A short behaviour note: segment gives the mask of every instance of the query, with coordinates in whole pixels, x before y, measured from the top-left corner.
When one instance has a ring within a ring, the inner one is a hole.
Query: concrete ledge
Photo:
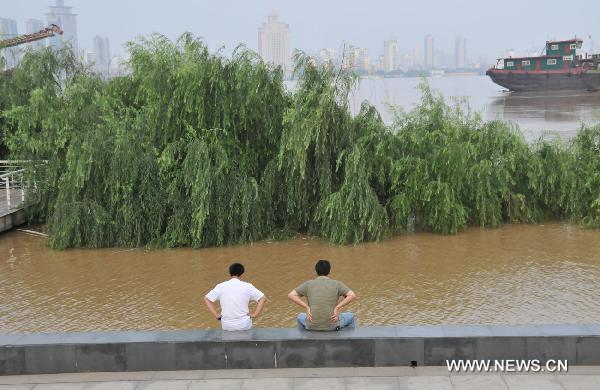
[[[47,334],[0,334],[0,375],[88,372],[147,371],[247,368],[375,367],[419,365],[438,366],[445,365],[446,359],[539,359],[542,363],[549,359],[566,359],[570,365],[600,365],[600,325],[524,325],[520,326],[407,326],[367,327],[343,330],[338,332],[309,332],[298,329],[259,329],[243,332],[226,332],[214,330],[116,332]]]
[[[2,232],[13,229],[15,227],[24,224],[26,221],[26,217],[24,209],[18,209],[0,216],[0,232]]]

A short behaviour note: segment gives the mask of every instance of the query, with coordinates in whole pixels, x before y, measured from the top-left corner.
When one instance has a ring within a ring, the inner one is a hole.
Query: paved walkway
[[[554,375],[542,374],[449,374],[445,367],[421,367],[417,368],[401,367],[367,368],[232,370],[113,373],[93,373],[17,376],[0,376],[0,390],[179,390],[226,390],[230,389],[243,390],[270,390],[289,389],[298,390],[321,389],[334,390],[371,389],[468,390],[594,390],[600,389],[600,367],[590,367],[578,366],[569,368],[569,372]]]

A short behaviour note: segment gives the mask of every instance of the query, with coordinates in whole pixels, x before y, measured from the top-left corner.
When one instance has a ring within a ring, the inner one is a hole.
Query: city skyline
[[[383,52],[375,62],[370,58],[368,49],[344,43],[342,58],[336,58],[334,48],[324,48],[308,54],[323,62],[340,64],[347,68],[353,68],[361,74],[376,73],[380,72],[397,74],[398,71],[404,72],[413,69],[431,70],[437,67],[444,69],[452,68],[449,64],[454,61],[455,68],[464,68],[467,63],[464,49],[465,39],[461,33],[457,38],[454,57],[448,61],[448,53],[441,51],[434,51],[433,39],[429,33],[425,38],[423,52],[425,53],[424,58],[420,58],[420,51],[417,45],[411,54],[400,51],[395,37],[384,41]],[[271,11],[266,20],[258,30],[258,53],[264,61],[283,68],[286,77],[290,77],[292,68],[292,52],[289,25],[281,21],[276,11]],[[40,48],[45,44],[51,46],[59,46],[67,43],[76,48],[78,47],[77,15],[71,12],[72,7],[65,5],[64,0],[55,0],[56,4],[49,6],[50,12],[46,13],[47,23],[61,24],[65,26],[65,33],[46,42],[37,42],[24,46],[35,49]],[[79,50],[77,54],[87,64],[92,66],[105,78],[120,74],[121,56],[111,57],[109,38],[96,35],[93,39],[92,47]],[[25,33],[29,34],[41,30],[44,24],[40,19],[26,19]],[[1,19],[5,30],[10,31],[10,35],[17,35],[16,21],[12,19]],[[21,55],[17,52],[9,66],[14,66]],[[472,68],[481,68],[482,64],[478,63]]]
[[[54,4],[49,5],[48,10],[45,14],[45,22],[39,19],[29,18],[25,20],[25,31],[19,31],[17,21],[11,18],[0,18],[0,38],[36,33],[51,25],[59,25],[63,32],[46,39],[33,42],[17,47],[6,49],[4,68],[11,68],[17,66],[26,50],[30,49],[37,50],[46,47],[61,47],[69,45],[77,56],[87,65],[93,68],[105,79],[121,74],[121,58],[117,56],[111,56],[109,38],[96,35],[93,39],[91,48],[80,48],[78,37],[77,14],[72,12],[73,7],[66,4],[64,0],[55,0]]]
[[[493,60],[509,47],[520,53],[543,44],[553,38],[570,38],[577,35],[586,39],[586,50],[589,36],[600,37],[600,28],[593,15],[600,13],[600,4],[593,3],[572,10],[568,19],[553,10],[540,0],[523,3],[515,0],[506,0],[502,7],[490,9],[473,0],[463,0],[450,4],[445,2],[398,4],[375,0],[366,5],[353,0],[342,3],[335,1],[323,3],[310,0],[299,4],[274,0],[259,0],[250,3],[237,0],[222,3],[194,3],[178,0],[150,5],[138,0],[119,2],[112,0],[95,1],[65,0],[78,16],[79,40],[82,47],[92,47],[93,36],[100,35],[108,37],[115,54],[124,54],[123,44],[140,36],[159,32],[174,40],[187,30],[205,39],[211,50],[217,50],[224,45],[226,53],[230,52],[240,43],[257,52],[256,29],[273,9],[293,28],[293,47],[312,53],[329,46],[338,49],[345,43],[368,49],[374,59],[382,52],[382,42],[389,37],[397,37],[400,52],[412,50],[429,33],[435,38],[435,46],[453,53],[457,33],[462,32],[469,41],[469,56],[476,58],[484,55]],[[0,17],[16,19],[22,32],[24,21],[29,18],[42,19],[53,0],[28,0],[3,4]],[[519,29],[501,29],[509,19],[512,24],[528,25],[528,34],[524,36]],[[532,23],[531,15],[537,16]]]
[[[399,50],[397,37],[384,40],[383,54],[379,55],[378,60],[372,62],[368,48],[360,47],[344,43],[342,57],[336,57],[334,48],[322,48],[315,52],[307,52],[319,61],[355,69],[360,75],[376,73],[394,75],[410,72],[456,70],[461,70],[481,72],[488,64],[485,55],[474,61],[466,56],[466,37],[461,33],[456,36],[453,53],[434,48],[435,39],[430,33],[425,36],[423,44],[423,58],[418,44],[413,50],[403,51]],[[291,77],[292,65],[292,52],[290,26],[280,20],[277,12],[271,11],[262,26],[258,28],[258,53],[265,62],[282,67],[286,78]],[[96,35],[93,39],[92,47],[77,51],[78,56],[88,65],[92,66],[104,79],[122,74],[121,70],[123,63],[119,55],[111,56],[109,38]],[[46,15],[48,23],[63,24],[66,29],[65,34],[53,38],[47,42],[47,46],[60,46],[68,43],[75,48],[79,47],[76,15],[71,12],[72,7],[65,5],[64,0],[55,0],[56,4],[49,7],[50,11]],[[16,35],[16,20],[4,18],[0,20],[0,32],[5,30],[11,33],[7,35]],[[26,33],[40,31],[43,22],[35,19],[26,19]],[[19,61],[20,53],[11,53],[12,60],[7,65],[13,66]],[[41,41],[25,46],[33,48],[43,47]],[[514,56],[512,49],[506,49],[504,55]],[[531,55],[537,55],[534,50]]]
[[[345,67],[351,67],[363,74],[379,72],[390,73],[404,72],[413,69],[422,69],[431,70],[439,67],[445,69],[452,68],[449,64],[453,62],[456,68],[465,68],[467,61],[465,53],[465,38],[461,33],[456,39],[454,56],[450,61],[446,52],[434,49],[434,39],[429,33],[425,38],[423,49],[424,57],[420,59],[420,51],[417,45],[411,54],[399,50],[397,37],[384,40],[383,54],[379,55],[378,61],[371,61],[368,48],[360,47],[344,43],[342,56],[343,60],[335,57],[335,48],[324,48],[310,54],[325,62],[338,63]],[[121,61],[119,55],[111,57],[109,38],[97,35],[93,37],[92,48],[79,49],[77,19],[77,14],[72,12],[73,7],[65,4],[64,0],[55,0],[55,4],[50,6],[46,16],[47,24],[57,24],[63,26],[64,34],[50,39],[45,44],[49,46],[59,46],[70,44],[85,64],[91,65],[105,78],[119,74],[118,68]],[[271,11],[266,20],[258,30],[258,52],[264,61],[283,68],[285,76],[290,78],[292,67],[292,52],[290,26],[280,20],[277,12]],[[25,33],[32,33],[41,30],[44,24],[41,20],[28,18],[25,22]],[[17,31],[15,19],[1,19],[5,35],[17,35]],[[19,59],[20,53],[11,53],[12,60],[6,65],[15,66]],[[44,42],[36,42],[25,47],[43,48]],[[481,68],[482,64],[478,63],[472,67]]]

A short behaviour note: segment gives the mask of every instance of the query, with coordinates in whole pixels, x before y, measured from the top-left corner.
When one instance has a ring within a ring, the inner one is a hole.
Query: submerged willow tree
[[[130,43],[129,75],[106,81],[83,68],[68,50],[28,53],[11,76],[0,79],[0,131],[11,158],[33,161],[28,170],[32,188],[25,207],[31,219],[46,222],[52,248],[124,246],[203,247],[242,243],[268,238],[286,237],[297,232],[321,236],[336,244],[378,240],[390,234],[413,230],[455,233],[469,225],[494,227],[507,222],[529,222],[553,218],[572,219],[588,227],[600,227],[600,127],[583,127],[571,142],[539,140],[529,145],[517,129],[500,121],[485,122],[463,103],[449,104],[423,84],[421,104],[409,113],[398,113],[392,126],[386,126],[375,108],[366,103],[352,115],[348,99],[358,80],[351,71],[318,64],[300,51],[295,57],[297,84],[292,93],[286,90],[281,69],[264,64],[256,54],[240,46],[229,58],[209,51],[205,43],[187,33],[174,43],[159,34]]]
[[[58,68],[52,72],[52,79],[60,80],[61,88],[48,91],[33,84],[26,104],[15,104],[5,115],[14,130],[8,137],[14,158],[48,162],[36,165],[36,182],[43,183],[31,198],[29,208],[34,216],[41,216],[48,222],[49,244],[56,248],[153,245],[168,246],[209,246],[250,241],[264,237],[266,233],[262,228],[262,205],[258,185],[266,165],[276,154],[282,127],[283,112],[289,99],[283,85],[281,71],[268,67],[252,52],[239,47],[230,59],[209,53],[205,43],[187,34],[174,43],[159,35],[130,44],[131,75],[105,82],[90,73],[67,78]],[[15,71],[15,77],[39,78],[43,67],[23,66]]]
[[[425,229],[441,233],[455,233],[470,224],[481,226],[498,226],[501,222],[530,221],[531,212],[527,203],[529,192],[521,176],[528,158],[529,150],[521,134],[507,124],[497,121],[483,122],[479,116],[470,113],[469,108],[459,101],[453,106],[446,105],[442,97],[433,93],[426,85],[421,85],[423,96],[420,106],[414,110],[397,118],[394,126],[396,130],[395,136],[383,150],[389,174],[390,192],[388,208],[392,217],[392,228],[397,231],[417,229]]]

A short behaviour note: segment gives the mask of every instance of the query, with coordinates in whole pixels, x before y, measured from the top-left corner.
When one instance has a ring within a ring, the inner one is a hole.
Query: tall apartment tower
[[[384,72],[391,72],[396,70],[397,66],[396,60],[397,52],[397,39],[394,38],[384,41],[384,54],[383,67]]]
[[[93,60],[95,68],[105,79],[109,77],[110,73],[110,66],[111,60],[109,42],[108,38],[97,36],[95,36],[93,40],[94,53]]]
[[[433,37],[429,34],[425,37],[424,42],[424,64],[425,68],[430,69],[434,68],[434,41]]]
[[[320,61],[324,64],[326,64],[330,66],[334,66],[335,64],[336,59],[335,54],[335,49],[331,48],[324,48],[319,51],[319,53]]]
[[[51,46],[59,48],[65,45],[70,45],[77,56],[79,53],[76,15],[71,12],[72,7],[64,6],[64,0],[56,0],[56,4],[49,7],[49,11],[46,15],[48,25],[49,24],[55,24],[61,27],[64,32],[63,36],[58,34],[49,39],[49,46]]]
[[[360,70],[361,71],[367,72],[367,73],[371,71],[371,60],[369,56],[369,53],[367,48],[357,48],[356,50],[355,48],[356,62],[356,66],[355,64],[356,69]]]
[[[16,20],[7,18],[0,18],[0,39],[6,39],[14,37],[18,35]],[[8,69],[13,68],[17,66],[19,62],[20,52],[17,47],[13,47],[1,50],[0,51],[0,56],[4,58],[4,66]]]
[[[456,39],[455,46],[455,68],[460,69],[465,68],[466,64],[466,41],[463,34],[459,34]]]
[[[358,49],[350,45],[346,46],[346,44],[343,49],[342,59],[341,67],[345,69],[350,69],[355,68],[358,62]]]
[[[42,20],[36,19],[26,19],[25,24],[26,34],[32,34],[40,31],[44,29],[44,24]],[[45,41],[41,39],[40,41],[32,42],[26,45],[30,48],[34,50],[38,50],[45,47]]]
[[[282,67],[286,76],[290,76],[292,69],[290,37],[289,25],[284,23],[279,20],[279,15],[273,12],[268,17],[268,21],[259,28],[258,35],[258,42],[259,54],[264,61]]]
[[[421,47],[420,45],[416,45],[413,52],[414,61],[414,65],[419,67],[422,65],[423,61],[423,57],[421,53]]]

